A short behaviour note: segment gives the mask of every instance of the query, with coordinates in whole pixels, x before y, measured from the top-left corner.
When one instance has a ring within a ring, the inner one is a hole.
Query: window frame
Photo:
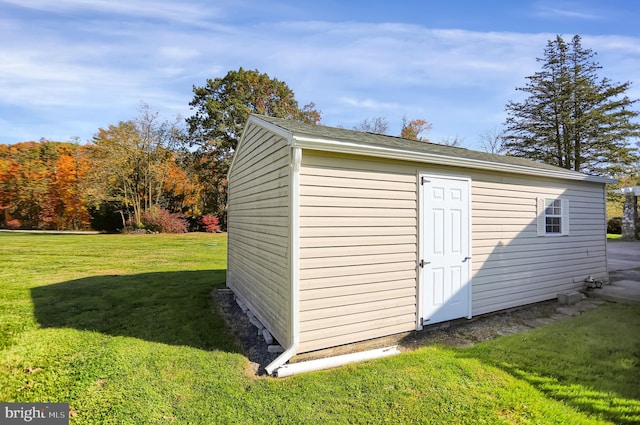
[[[545,221],[545,235],[553,235],[562,234],[563,226],[562,213],[563,207],[563,203],[561,199],[545,198],[545,207],[544,211]]]
[[[545,196],[539,196],[537,202],[537,236],[547,237],[569,236],[569,200],[563,197]],[[559,232],[549,231],[549,227],[553,227],[557,225],[553,223],[548,223],[548,219],[552,219],[552,221],[559,221]],[[552,210],[548,211],[550,207]]]

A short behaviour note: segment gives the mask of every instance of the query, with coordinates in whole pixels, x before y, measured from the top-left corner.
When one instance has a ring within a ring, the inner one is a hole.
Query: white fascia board
[[[538,168],[458,157],[397,149],[392,148],[359,144],[350,142],[293,135],[293,143],[297,146],[308,149],[348,154],[362,155],[410,161],[493,171],[498,171],[537,176],[602,183],[614,183],[617,181],[598,176],[591,176],[576,172]]]
[[[288,141],[289,145],[293,146],[292,140],[293,136],[292,132],[269,122],[261,119],[258,116],[250,115],[248,122],[253,122],[258,125],[273,133],[282,137]]]

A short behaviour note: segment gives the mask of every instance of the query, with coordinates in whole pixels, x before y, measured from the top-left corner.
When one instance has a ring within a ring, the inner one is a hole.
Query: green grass
[[[56,235],[0,233],[0,401],[69,402],[73,413],[71,424],[274,424],[413,423],[430,424],[591,424],[640,422],[640,314],[638,308],[614,303],[567,321],[460,350],[436,345],[393,357],[284,379],[256,378],[247,374],[248,360],[242,355],[211,302],[210,290],[224,285],[226,246],[225,235]]]
[[[596,310],[561,323],[551,325],[515,336],[476,346],[461,353],[463,357],[481,360],[485,364],[495,366],[538,389],[546,395],[574,407],[615,423],[640,423],[640,323],[640,310],[637,305],[612,303],[601,307]]]

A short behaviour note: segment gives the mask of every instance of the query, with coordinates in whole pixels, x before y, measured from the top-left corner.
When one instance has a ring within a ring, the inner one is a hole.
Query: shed
[[[227,285],[287,351],[266,368],[270,374],[297,354],[415,330],[437,323],[464,318],[555,298],[559,292],[583,289],[585,278],[607,279],[605,185],[609,180],[519,158],[478,152],[473,150],[256,115],[249,116],[228,174],[228,254]]]

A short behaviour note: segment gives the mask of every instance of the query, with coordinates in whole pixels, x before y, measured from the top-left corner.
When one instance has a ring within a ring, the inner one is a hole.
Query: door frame
[[[416,321],[416,330],[423,330],[422,318],[423,314],[423,299],[422,295],[424,290],[423,274],[423,269],[420,265],[420,261],[424,258],[424,240],[425,234],[424,213],[424,200],[423,179],[433,178],[463,181],[467,183],[468,193],[468,244],[470,255],[472,252],[472,198],[471,187],[472,179],[468,176],[456,174],[438,173],[423,171],[417,171],[417,208],[418,214],[417,233],[418,233],[416,265],[416,280],[417,284],[416,291],[416,304],[417,308]],[[468,262],[469,274],[467,319],[472,319],[472,307],[473,303],[472,298],[473,294],[472,289],[472,275],[473,257],[471,254]]]

